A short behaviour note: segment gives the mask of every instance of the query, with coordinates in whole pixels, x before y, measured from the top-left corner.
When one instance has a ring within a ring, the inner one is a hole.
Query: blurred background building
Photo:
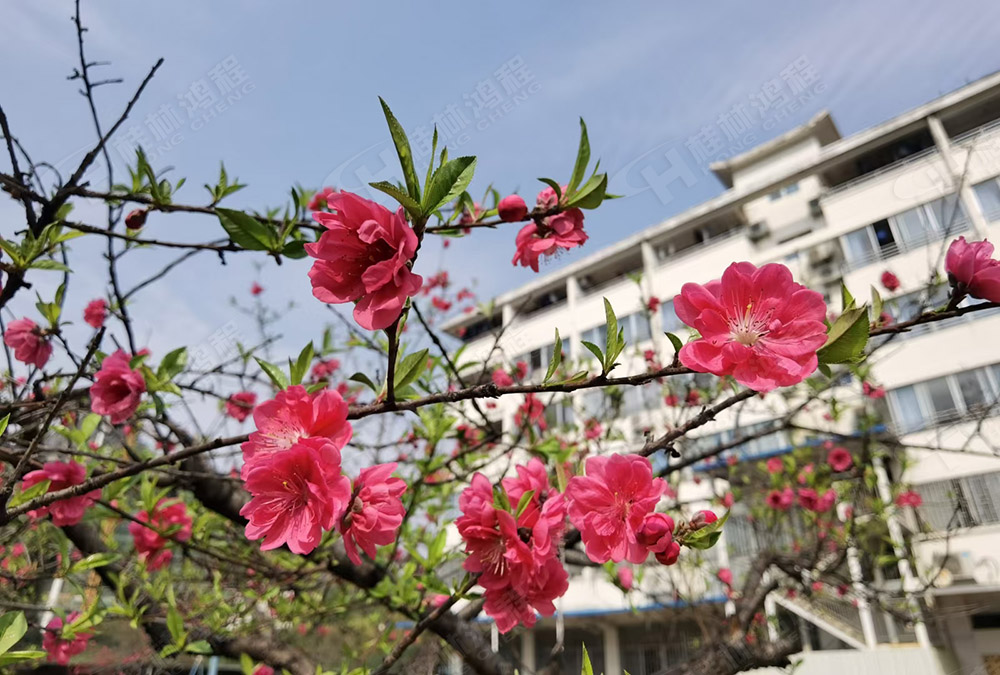
[[[632,354],[623,362],[622,375],[647,370],[641,352],[652,349],[668,363],[674,351],[664,333],[688,336],[670,301],[686,282],[708,283],[734,261],[786,263],[799,281],[824,294],[831,309],[839,309],[841,283],[865,301],[870,286],[881,288],[887,311],[899,322],[947,302],[948,287],[943,275],[944,252],[954,236],[1000,241],[1000,74],[991,75],[854,135],[842,138],[829,112],[821,113],[802,126],[709,168],[726,188],[720,195],[602,250],[583,257],[496,299],[493,314],[471,313],[449,320],[446,330],[467,344],[463,358],[509,367],[522,360],[539,379],[553,357],[553,330],[558,327],[566,357],[579,363],[590,357],[581,340],[604,346],[604,297],[613,304]],[[901,528],[917,563],[916,571],[863,552],[851,578],[886,590],[912,590],[923,611],[924,623],[906,622],[854,599],[827,593],[804,598],[777,594],[767,602],[775,630],[799,630],[804,644],[802,675],[846,672],[923,674],[1000,672],[1000,462],[1000,423],[994,418],[1000,393],[1000,314],[990,310],[927,326],[894,337],[872,357],[869,379],[886,389],[882,412],[885,432],[907,445],[905,460],[880,469],[883,490],[892,481],[912,483],[924,502],[917,509],[901,509],[892,524]],[[727,601],[713,570],[728,566],[739,579],[760,544],[738,503],[720,541],[701,571],[649,573],[627,598],[602,568],[576,568],[563,605],[567,672],[579,673],[580,644],[586,642],[597,673],[647,675],[681,661],[702,645],[690,607]],[[549,424],[574,426],[594,417],[621,435],[610,447],[635,449],[647,434],[659,435],[684,413],[665,404],[663,383],[623,389],[613,421],[602,393],[579,392],[545,401]],[[722,466],[786,453],[805,441],[780,432],[728,450],[723,456],[683,469],[677,500],[691,508],[704,508],[727,489]],[[682,449],[688,458],[751,433],[787,410],[781,397],[773,394],[698,430]],[[514,650],[529,669],[556,644],[555,619],[541,619],[535,628],[497,646]],[[503,399],[495,407],[496,422],[510,430],[519,401]],[[859,424],[848,416],[833,423],[818,418],[815,424],[850,435]],[[881,277],[888,270],[901,282],[895,293],[882,289]],[[698,390],[697,377],[666,384]],[[653,458],[655,468],[674,461],[661,453]],[[652,297],[664,300],[653,312],[644,311]],[[665,157],[664,176],[680,175]]]

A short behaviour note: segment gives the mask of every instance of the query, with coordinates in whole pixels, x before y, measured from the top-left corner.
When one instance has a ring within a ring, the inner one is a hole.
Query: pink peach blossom
[[[86,478],[86,468],[81,464],[73,460],[66,462],[46,462],[41,469],[27,473],[23,478],[22,491],[46,480],[50,481],[47,493],[55,492],[83,483]],[[82,519],[86,511],[100,496],[100,490],[94,490],[85,494],[60,500],[46,506],[30,511],[29,515],[35,518],[51,515],[53,524],[57,526],[69,526],[78,524]]]
[[[913,491],[904,491],[897,496],[895,500],[896,505],[900,507],[907,507],[907,506],[915,508],[920,506],[923,504],[921,495]]]
[[[140,403],[142,394],[146,391],[146,384],[141,372],[131,369],[129,356],[123,350],[119,350],[104,359],[94,378],[94,383],[90,390],[91,402],[91,409],[94,413],[110,416],[111,424],[120,424],[133,415]]]
[[[385,329],[396,321],[407,298],[417,293],[422,283],[422,277],[413,273],[408,265],[415,255],[418,244],[417,236],[407,223],[402,207],[394,214],[381,205],[347,192],[340,192],[326,198],[332,213],[316,212],[312,217],[327,229],[317,242],[305,245],[307,253],[316,260],[309,273],[315,298],[332,305],[355,301],[354,316],[359,325],[369,330]]]
[[[491,375],[492,382],[499,387],[508,387],[514,385],[514,380],[507,372],[500,368],[496,368]]]
[[[397,467],[396,462],[363,468],[353,487],[353,498],[339,525],[348,556],[355,564],[361,565],[361,559],[357,551],[358,547],[374,560],[377,554],[376,545],[387,545],[393,542],[402,523],[405,510],[400,498],[407,488],[404,480],[390,476]]]
[[[43,336],[41,330],[34,321],[27,318],[22,318],[9,323],[4,334],[4,343],[13,349],[15,359],[29,365],[33,365],[37,368],[43,368],[51,356],[53,348],[47,337]]]
[[[293,553],[306,554],[315,549],[325,531],[333,529],[344,513],[351,496],[350,480],[342,475],[340,449],[327,438],[303,438],[284,451],[258,455],[249,465],[244,465],[244,486],[251,495],[250,501],[239,512],[247,519],[246,535],[249,540],[263,539],[260,550],[270,550],[285,544]]]
[[[882,274],[880,279],[883,286],[888,292],[894,292],[900,288],[900,281],[896,275],[890,271],[886,270]]]
[[[784,511],[788,510],[791,506],[795,498],[795,494],[791,488],[786,488],[781,490],[774,489],[769,492],[766,498],[767,505],[773,509]]]
[[[53,617],[43,629],[42,646],[46,652],[49,660],[63,666],[68,665],[71,658],[85,651],[92,634],[84,632],[76,632],[72,639],[62,639],[62,632],[63,626],[71,624],[80,616],[79,612],[74,611],[67,615],[65,623],[59,616]]]
[[[86,306],[83,315],[85,322],[94,328],[98,329],[103,326],[107,316],[107,304],[105,300],[100,298],[90,301]]]
[[[337,190],[331,186],[326,186],[314,194],[311,198],[308,204],[308,210],[313,211],[318,211],[327,208],[330,197],[336,194]]]
[[[664,492],[666,485],[663,480],[652,476],[652,468],[647,458],[634,455],[614,455],[609,457],[589,457],[586,461],[586,476],[574,476],[568,483],[567,493],[570,520],[581,533],[587,555],[595,562],[602,563],[609,561],[620,562],[624,560],[638,564],[645,561],[649,551],[635,537],[648,513],[652,513]]]
[[[784,461],[779,457],[770,457],[766,463],[766,467],[769,474],[777,474],[784,471]]]
[[[619,584],[626,592],[632,589],[634,582],[634,572],[630,567],[622,566],[617,569],[617,579]]]
[[[851,453],[845,448],[837,446],[831,449],[827,456],[827,462],[832,470],[839,473],[848,470],[853,464],[853,459]]]
[[[226,414],[239,422],[243,422],[251,413],[256,402],[256,393],[248,391],[233,393],[226,401],[225,406]]]
[[[130,522],[128,529],[133,538],[135,548],[150,571],[154,571],[168,565],[172,558],[172,551],[167,548],[171,541],[186,541],[190,538],[192,530],[192,521],[187,513],[185,504],[180,501],[164,500],[159,501],[151,513],[145,510],[138,513],[135,518],[141,522]],[[150,527],[142,524],[147,523]]]
[[[249,463],[256,455],[273,453],[289,449],[301,439],[312,437],[327,438],[340,450],[352,437],[352,427],[347,420],[348,406],[339,392],[327,389],[311,394],[301,385],[294,385],[276,395],[274,399],[259,404],[253,411],[253,418],[257,430],[249,435],[248,441],[241,445],[245,462]]]
[[[945,267],[953,283],[973,297],[993,302],[1000,302],[1000,261],[993,259],[994,246],[986,240],[979,242],[966,242],[963,235],[952,242],[946,256]]]
[[[818,368],[817,351],[826,343],[826,327],[823,321],[826,310],[822,295],[793,281],[791,273],[784,265],[773,263],[758,268],[747,262],[730,264],[720,280],[703,285],[687,283],[673,301],[677,314],[683,322],[699,331],[701,337],[684,345],[680,352],[680,361],[692,370],[724,376],[731,375],[740,383],[758,392],[768,392],[780,386],[790,386],[802,381]]]

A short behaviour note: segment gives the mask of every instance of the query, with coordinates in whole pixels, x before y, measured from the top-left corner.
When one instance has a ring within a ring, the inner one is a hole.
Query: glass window
[[[942,232],[948,232],[957,231],[963,229],[967,220],[967,216],[957,194],[953,194],[933,201],[927,205],[931,212],[938,228]]]
[[[876,257],[871,237],[869,233],[869,228],[865,227],[848,234],[844,238],[844,248],[848,262],[852,264],[863,264],[872,260]]]
[[[532,371],[537,370],[542,368],[542,349],[531,350],[529,357],[529,366]]]
[[[972,410],[984,406],[987,402],[987,398],[978,371],[973,370],[960,373],[955,376],[965,406],[967,410]]]
[[[922,428],[924,424],[924,418],[914,386],[906,386],[890,392],[890,399],[892,406],[892,414],[895,424],[899,431],[904,433]]]
[[[585,341],[590,342],[602,348],[606,345],[606,325],[602,324],[583,332],[581,335],[581,341]],[[591,354],[588,350],[586,354]]]
[[[673,300],[669,300],[661,305],[661,312],[663,320],[663,330],[670,333],[679,334],[684,330],[685,325],[676,314]]]
[[[891,255],[896,251],[897,247],[895,237],[888,220],[882,220],[875,223],[871,226],[877,242],[883,254]]]
[[[783,193],[786,195],[797,193],[799,189],[799,184],[796,182],[787,186],[783,189]]]
[[[988,220],[993,221],[1000,219],[1000,185],[995,178],[980,184],[973,187],[985,216]]]
[[[918,246],[928,241],[931,236],[930,226],[928,222],[926,210],[921,206],[896,215],[893,219],[902,240],[908,247]]]
[[[947,378],[938,378],[929,381],[924,384],[936,421],[943,421],[954,418],[957,408]]]
[[[647,318],[643,313],[639,312],[630,315],[623,320],[623,326],[625,333],[625,340],[629,343],[637,343],[642,342],[651,338],[650,323]]]

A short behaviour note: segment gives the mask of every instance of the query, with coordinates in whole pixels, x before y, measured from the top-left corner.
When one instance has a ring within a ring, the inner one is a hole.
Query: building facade
[[[604,344],[604,297],[613,305],[631,348],[673,354],[665,332],[687,335],[670,302],[686,282],[708,283],[734,261],[784,262],[798,281],[824,294],[831,307],[839,307],[841,284],[865,296],[887,270],[900,279],[900,289],[886,295],[886,310],[900,321],[947,301],[947,284],[942,280],[944,251],[954,236],[1000,241],[1000,74],[991,75],[862,132],[842,138],[828,113],[743,154],[710,166],[726,190],[716,197],[495,299],[493,315],[470,314],[448,321],[445,329],[467,343],[463,358],[504,366],[523,360],[534,373],[544,373],[553,355],[554,328],[559,330],[568,359],[581,363],[587,356],[582,341]],[[928,326],[900,336],[872,357],[870,378],[887,390],[885,416],[890,429],[908,447],[900,479],[914,485],[924,504],[898,523],[911,545],[918,569],[880,583],[914,584],[913,578],[939,569],[932,586],[919,592],[926,624],[904,625],[889,616],[847,602],[769,598],[770,609],[797,623],[807,649],[800,672],[809,675],[844,671],[922,674],[1000,672],[1000,442],[1000,422],[994,418],[1000,393],[1000,313],[991,310]],[[648,675],[679,661],[699,646],[696,629],[666,619],[675,611],[660,590],[689,584],[683,597],[725,602],[713,579],[647,579],[627,598],[601,569],[578,569],[562,605],[566,672],[572,672],[578,643],[586,642],[598,673]],[[592,417],[616,426],[620,448],[636,448],[646,432],[661,433],[675,417],[659,385],[623,391],[619,417],[602,420],[595,395],[584,392],[546,402],[550,422],[572,426]],[[781,412],[766,398],[735,415],[723,414],[684,449],[711,448],[741,435]],[[516,649],[527,672],[556,641],[555,621],[547,618],[502,648]],[[677,500],[690,505],[706,504],[720,486],[709,462],[685,469]],[[734,520],[712,554],[735,570],[752,548]],[[791,441],[778,433],[729,452],[737,461],[785,452]],[[494,413],[508,426],[519,401],[500,400]],[[634,355],[623,363],[623,373],[643,371],[643,358]],[[665,300],[652,314],[643,310],[651,296]]]

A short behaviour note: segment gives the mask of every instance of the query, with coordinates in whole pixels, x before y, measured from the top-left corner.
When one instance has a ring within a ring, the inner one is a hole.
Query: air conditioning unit
[[[760,221],[749,225],[747,235],[751,242],[758,242],[764,239],[770,235],[770,229],[765,221]]]
[[[939,578],[934,581],[936,586],[946,586],[958,581],[972,581],[974,577],[974,566],[972,556],[968,551],[947,553],[939,552],[933,553],[931,571],[940,570]]]
[[[818,267],[831,264],[839,257],[840,253],[838,245],[832,241],[827,241],[810,249],[809,254],[809,262],[811,266]]]

